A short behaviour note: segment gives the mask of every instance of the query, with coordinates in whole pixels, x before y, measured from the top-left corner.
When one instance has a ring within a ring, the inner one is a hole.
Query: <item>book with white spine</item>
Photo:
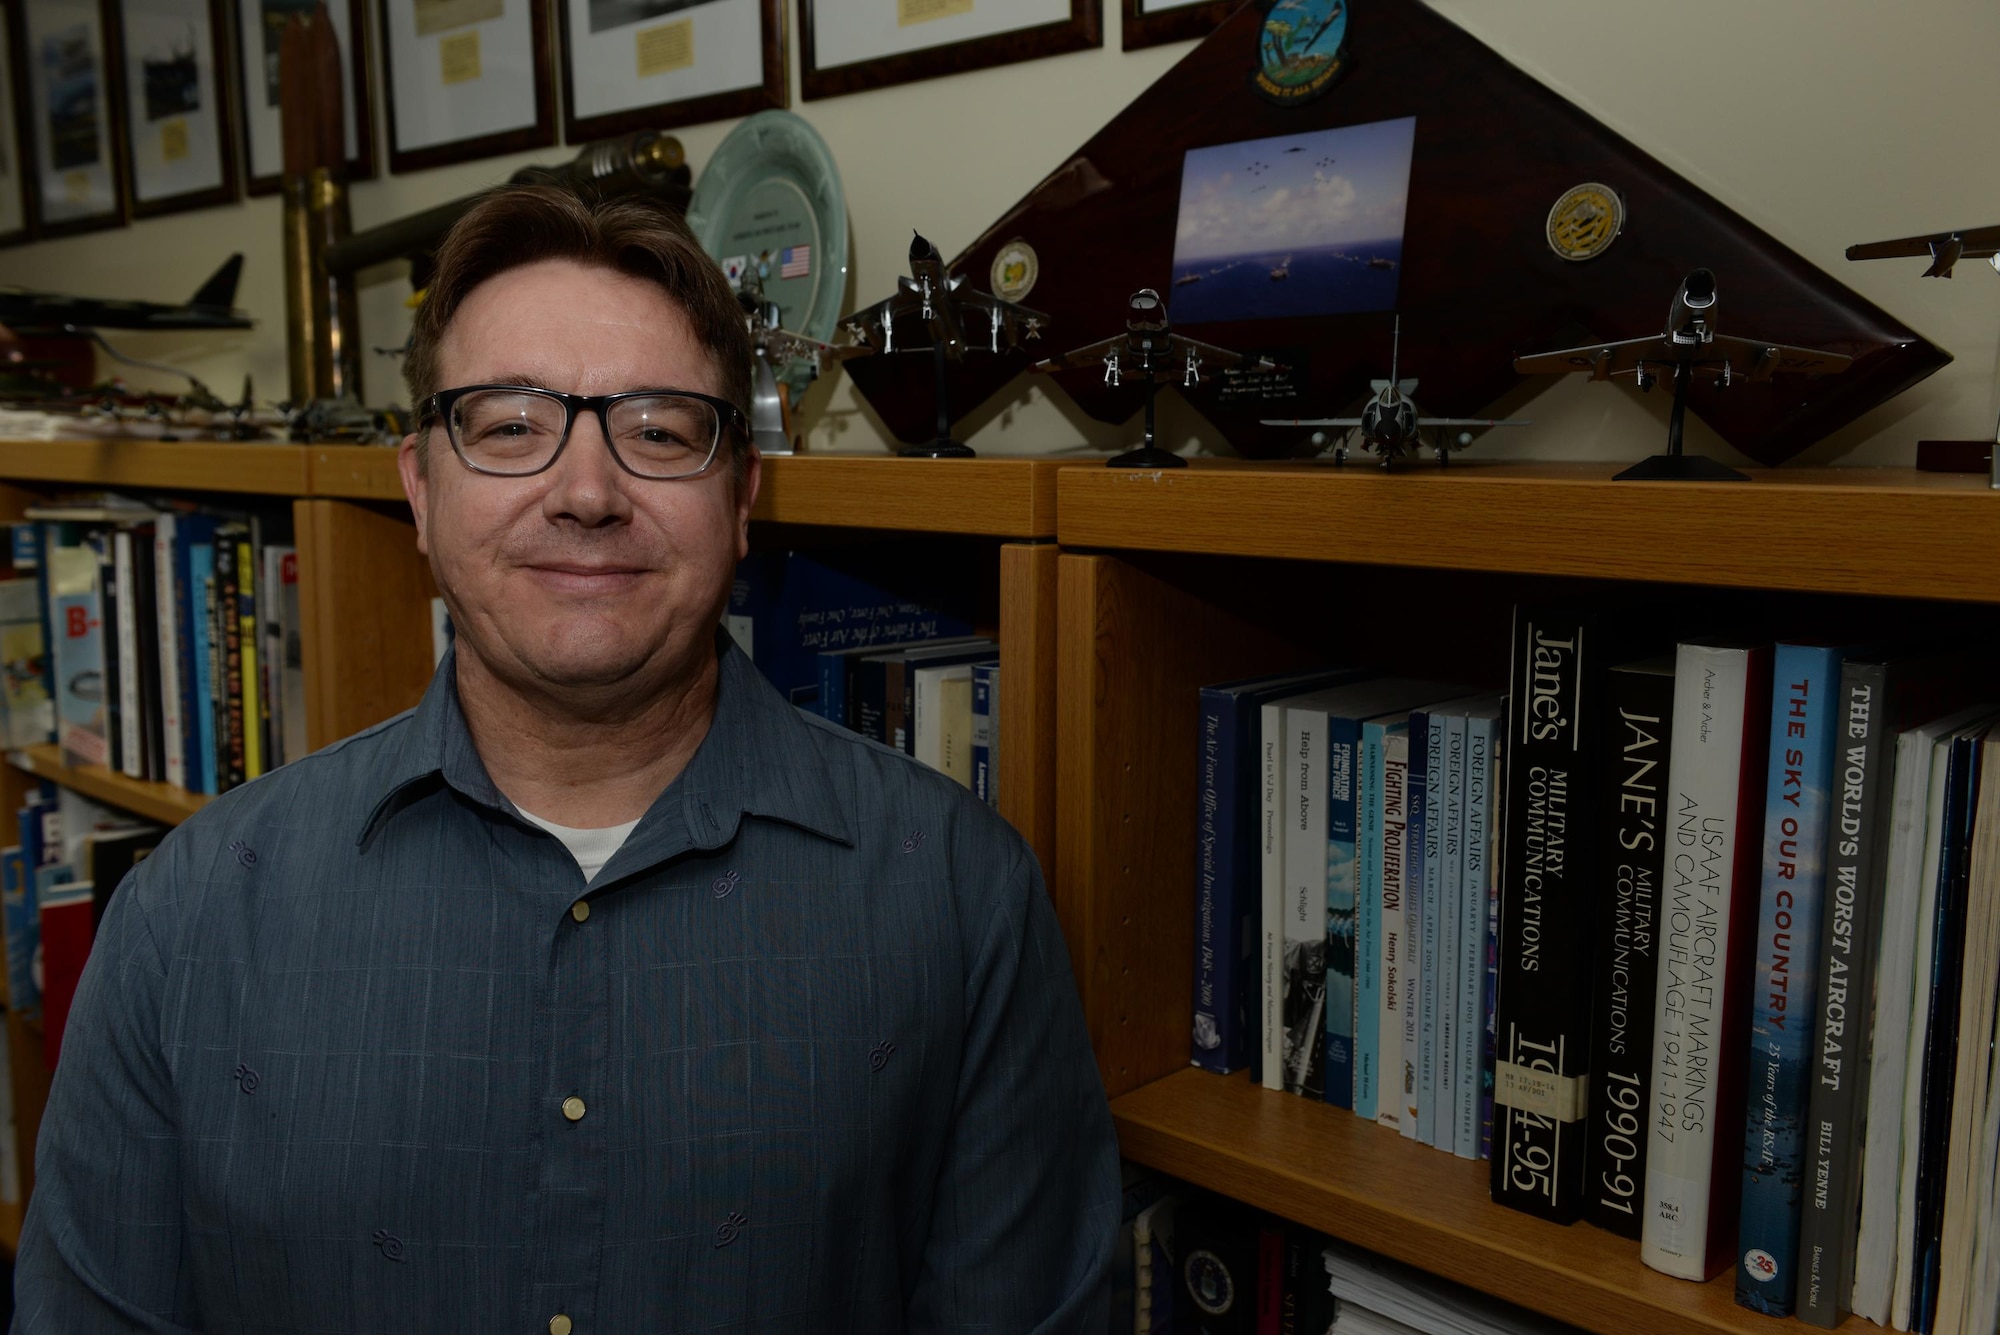
[[[1678,647],[1670,763],[1669,847],[1656,1008],[1650,1129],[1640,1256],[1647,1265],[1678,1277],[1702,1281],[1731,1266],[1742,1180],[1744,1037],[1758,899],[1770,670],[1769,648],[1685,643]]]

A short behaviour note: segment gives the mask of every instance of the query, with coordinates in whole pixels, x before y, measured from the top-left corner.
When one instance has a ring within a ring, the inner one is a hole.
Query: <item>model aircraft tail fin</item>
[[[226,311],[233,308],[243,263],[243,256],[240,252],[230,256],[202,285],[187,304],[193,307],[207,307]]]
[[[1391,374],[1389,378],[1390,383],[1396,383],[1400,338],[1400,314],[1398,313],[1394,319],[1392,339],[1392,359]]]

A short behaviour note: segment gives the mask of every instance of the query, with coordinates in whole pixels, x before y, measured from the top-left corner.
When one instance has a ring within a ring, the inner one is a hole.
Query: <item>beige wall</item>
[[[1846,263],[1847,244],[1911,232],[2000,222],[2000,168],[1986,140],[2000,118],[2000,6],[1989,0],[1683,0],[1671,6],[1610,0],[1434,0],[1441,12],[1957,356],[1952,366],[1813,449],[1808,460],[1907,464],[1918,439],[1986,436],[1995,428],[2000,276],[1972,262],[1951,282],[1919,279],[1919,262]],[[1117,0],[1107,0],[1105,49],[811,104],[793,104],[826,138],[842,171],[853,234],[852,304],[885,296],[902,268],[912,225],[952,255],[1190,48],[1186,44],[1126,54],[1119,51]],[[0,252],[0,282],[94,294],[183,299],[230,249],[247,253],[241,302],[260,323],[253,333],[127,339],[128,350],[185,365],[232,398],[247,371],[270,398],[284,391],[278,203],[265,199],[138,224],[127,229]],[[1666,400],[1568,378],[1523,410],[1535,426],[1480,442],[1480,456],[1623,457],[1656,450]],[[1117,443],[1122,431],[1085,419],[1062,396],[1025,376],[966,421],[961,432],[982,452],[1087,452]],[[568,155],[560,149],[359,184],[352,199],[355,224],[362,228],[499,180],[521,163]],[[878,421],[837,373],[807,397],[808,448],[879,449],[889,442]],[[370,347],[400,344],[408,321],[401,275],[385,268],[363,289],[363,336]],[[1183,448],[1228,448],[1191,409],[1169,411],[1169,432]],[[731,125],[725,123],[679,130],[697,173]],[[403,396],[393,360],[371,355],[365,370],[372,400]],[[1733,455],[1699,428],[1709,453]],[[1369,0],[1360,0],[1354,22],[1366,24]],[[134,383],[172,383],[136,373]]]

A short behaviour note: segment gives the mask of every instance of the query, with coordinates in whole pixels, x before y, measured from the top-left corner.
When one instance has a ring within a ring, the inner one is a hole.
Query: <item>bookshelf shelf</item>
[[[1584,1225],[1558,1226],[1494,1204],[1486,1196],[1487,1162],[1462,1160],[1408,1140],[1336,1108],[1254,1086],[1244,1075],[1226,1077],[1187,1068],[1115,1100],[1112,1111],[1125,1157],[1488,1293],[1605,1335],[1759,1335],[1807,1328],[1795,1320],[1778,1322],[1735,1305],[1730,1274],[1704,1285],[1679,1281],[1643,1266],[1635,1243]],[[1865,1323],[1849,1317],[1842,1329],[1859,1330]]]
[[[403,502],[405,495],[397,465],[397,449],[378,445],[310,445],[301,447],[307,460],[308,481],[300,494],[345,499]]]
[[[1059,474],[1060,540],[1065,547],[1117,548],[1548,575],[1654,580],[1688,584],[1991,602],[2000,599],[2000,497],[1978,476],[1857,468],[1755,470],[1747,483],[1613,483],[1618,463],[1457,463],[1387,472],[1376,466],[1254,463],[1216,460],[1181,470],[1149,471],[1070,467]]]
[[[783,523],[946,533],[1021,539],[1053,538],[1057,529],[1057,475],[1066,465],[1049,459],[985,458],[958,460],[906,459],[889,455],[821,455],[772,456],[763,460],[763,483],[753,519]]]
[[[0,440],[0,476],[12,482],[53,483],[106,488],[211,491],[279,496],[303,495],[307,489],[308,468],[305,448],[282,443],[180,442],[112,439],[40,441]]]
[[[65,763],[56,744],[44,743],[9,754],[13,764],[27,772],[68,787],[84,795],[163,824],[176,825],[199,810],[209,799],[163,783],[135,780],[95,764],[73,765]]]

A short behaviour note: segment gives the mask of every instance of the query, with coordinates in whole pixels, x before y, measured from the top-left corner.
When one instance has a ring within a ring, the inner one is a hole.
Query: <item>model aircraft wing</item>
[[[1890,258],[1926,257],[1933,261],[1925,276],[1950,276],[1954,264],[1961,258],[1991,259],[2000,254],[2000,224],[1984,227],[1900,238],[1851,246],[1844,252],[1850,261]]]
[[[983,312],[990,321],[997,321],[1010,346],[1015,346],[1023,339],[1039,338],[1041,330],[1048,325],[1050,318],[1047,314],[986,293],[962,288],[953,291],[951,298],[961,309]]]
[[[765,332],[764,345],[767,356],[774,362],[798,360],[813,362],[820,365],[837,363],[855,356],[869,354],[876,350],[865,343],[830,344],[788,331],[780,329]]]
[[[1287,427],[1329,427],[1359,428],[1363,421],[1357,417],[1350,418],[1276,419],[1261,419],[1260,425]]]
[[[1719,368],[1725,359],[1732,372],[1745,374],[1753,381],[1768,379],[1774,373],[1781,372],[1816,376],[1841,371],[1851,363],[1851,357],[1837,353],[1739,337],[1716,335],[1710,345],[1716,355],[1709,360],[1709,366]]]
[[[1475,426],[1486,427],[1506,425],[1531,425],[1530,419],[1495,419],[1419,417],[1416,424],[1420,427],[1470,427]]]
[[[1177,334],[1168,334],[1174,355],[1184,358],[1192,351],[1207,368],[1269,370],[1279,369],[1279,363],[1261,354],[1242,353],[1206,343]]]
[[[913,289],[899,286],[898,290],[891,296],[854,312],[840,323],[859,340],[865,340],[871,348],[880,349],[883,342],[882,329],[884,325],[919,315],[922,308],[922,297]]]
[[[1035,363],[1030,369],[1039,372],[1050,372],[1089,366],[1093,367],[1101,365],[1106,356],[1122,350],[1128,341],[1125,335],[1118,335]]]
[[[1664,336],[1603,343],[1515,358],[1514,368],[1521,374],[1589,373],[1594,380],[1633,373],[1642,365],[1662,373],[1685,361],[1696,373],[1742,375],[1761,381],[1777,371],[1815,375],[1839,371],[1848,365],[1852,358],[1835,353],[1737,337],[1714,335],[1709,342],[1693,350]]]

